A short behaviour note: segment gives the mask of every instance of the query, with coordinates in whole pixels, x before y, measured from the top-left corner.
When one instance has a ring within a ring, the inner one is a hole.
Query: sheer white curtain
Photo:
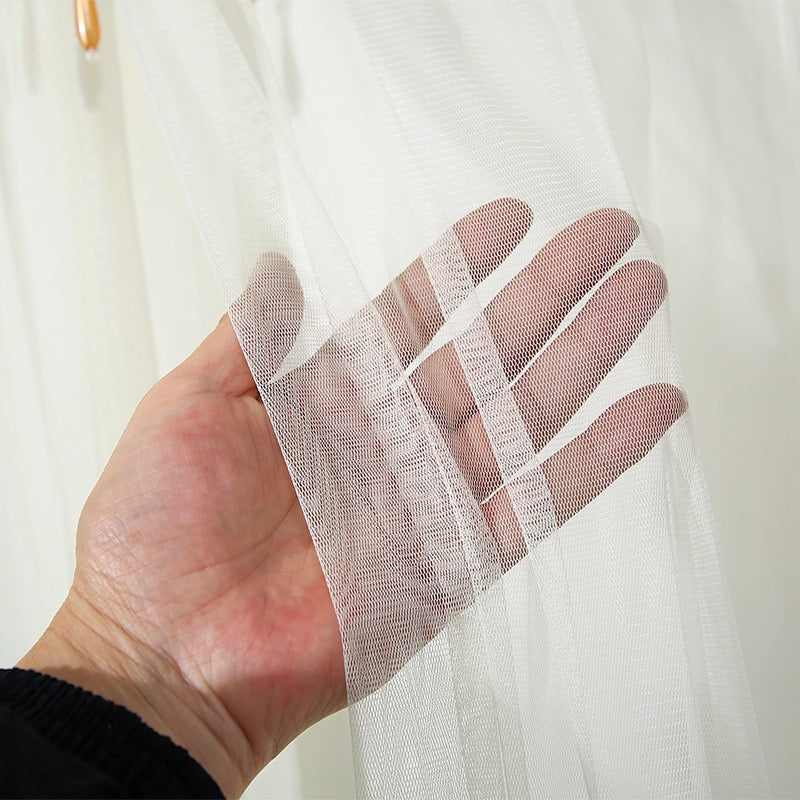
[[[179,101],[172,118],[165,104],[171,86],[157,78],[180,76],[181,53],[210,40],[201,68],[227,80],[235,67],[231,90],[261,90],[271,113],[288,125],[319,197],[346,196],[350,203],[332,212],[358,279],[348,297],[330,284],[319,291],[343,323],[362,290],[367,298],[433,240],[434,218],[422,220],[382,184],[398,178],[375,170],[375,148],[360,151],[365,160],[351,159],[356,144],[314,130],[315,117],[341,125],[369,91],[372,73],[400,76],[393,87],[401,99],[413,74],[389,38],[445,60],[418,71],[444,68],[446,53],[417,38],[421,15],[435,30],[440,6],[399,16],[306,14],[304,8],[257,3],[127,9],[138,57],[119,26],[115,7],[100,7],[105,30],[101,60],[87,64],[75,49],[68,8],[22,4],[3,6],[1,61],[2,349],[8,391],[3,399],[3,583],[9,595],[2,615],[6,660],[12,662],[44,625],[65,591],[71,564],[71,539],[82,501],[140,393],[191,349],[224,308],[209,279],[208,259],[188,210],[202,214],[187,182],[195,156],[180,127],[194,107]],[[604,140],[574,150],[594,166],[590,152],[621,159],[600,169],[612,180],[590,197],[637,211],[643,239],[670,279],[673,313],[694,417],[720,524],[718,536],[741,626],[773,792],[796,792],[797,778],[789,759],[797,657],[792,637],[782,634],[794,603],[797,274],[789,221],[798,217],[792,130],[798,131],[797,21],[790,6],[579,6],[575,12],[537,10],[539,24],[519,27],[518,36],[534,34],[538,64],[593,77],[591,118],[601,120]],[[253,796],[347,794],[347,772],[342,777],[309,767],[309,751],[327,737],[324,726],[282,756],[251,789]],[[525,176],[475,176],[453,184],[440,150],[433,150],[440,220],[451,223],[495,188],[499,197],[527,187]],[[228,235],[239,234],[212,253],[237,254],[231,263],[245,280],[252,264],[247,250],[264,233],[247,221],[257,215],[248,202],[261,189],[246,182],[226,185]],[[484,54],[491,75],[498,41],[514,52],[499,12],[470,27],[478,9],[453,14],[445,31],[456,31],[467,52]],[[583,208],[550,194],[533,199],[540,245]],[[596,547],[611,498],[589,509],[561,534],[563,547]],[[371,186],[374,195],[354,197],[325,169],[328,148],[363,173],[350,173],[354,186]],[[502,585],[508,602],[519,592],[529,600],[524,577]],[[430,120],[432,141],[441,141],[450,111]],[[138,56],[143,56],[159,112],[142,84]],[[692,435],[686,427],[671,433],[670,452]],[[346,59],[325,49],[336,31],[336,47],[349,42]],[[384,264],[377,272],[357,269],[379,253]],[[360,721],[365,738],[386,709]],[[236,161],[235,141],[212,172]],[[548,728],[549,747],[558,748],[557,723]],[[353,233],[368,218],[373,238]],[[546,104],[555,84],[536,86]],[[389,217],[397,240],[381,239]],[[580,45],[584,49],[560,54],[557,47]],[[166,120],[167,147],[156,119]],[[233,126],[262,123],[233,117]],[[171,161],[177,154],[182,186]]]

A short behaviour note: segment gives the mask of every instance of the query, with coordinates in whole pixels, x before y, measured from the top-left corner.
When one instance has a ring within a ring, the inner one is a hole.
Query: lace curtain
[[[160,259],[141,230],[165,202],[196,261],[210,260],[288,459],[337,609],[345,646],[357,787],[363,796],[763,796],[767,792],[760,748],[689,416],[680,416],[682,380],[658,263],[672,280],[671,241],[659,227],[672,191],[717,192],[682,175],[660,175],[660,116],[683,76],[633,73],[610,41],[641,47],[640,57],[692,42],[705,18],[688,25],[664,6],[652,18],[629,7],[266,4],[260,3],[133,3],[102,10],[110,41],[121,24],[149,93],[126,102],[112,44],[94,64],[80,63],[64,30],[25,4],[4,10],[5,106],[14,110],[3,144],[4,296],[15,298],[5,356],[42,405],[28,409],[15,399],[15,424],[4,431],[22,457],[51,463],[54,476],[77,485],[48,490],[72,505],[37,518],[38,533],[10,545],[12,560],[46,562],[51,573],[68,574],[69,545],[49,553],[45,531],[77,516],[80,502],[137,395],[194,340],[169,333],[178,326],[209,327],[215,311],[209,288],[188,271],[188,258]],[[789,11],[722,15],[733,34],[784,38],[764,70],[768,109],[797,85],[783,76],[797,57]],[[152,105],[183,192],[165,200],[136,190],[156,183],[137,151],[135,103]],[[74,422],[75,437],[94,442],[81,475],[69,470],[70,446],[53,433],[62,415]],[[90,344],[66,360],[49,327],[55,310],[70,339]],[[617,327],[610,362],[592,348],[609,313]],[[95,409],[66,394],[54,403],[44,387],[80,383]],[[285,359],[264,349],[264,331],[292,334]],[[733,228],[731,214],[712,208],[700,229]],[[58,51],[37,49],[60,41],[73,73],[52,74]],[[113,345],[93,343],[96,329],[114,331]],[[711,125],[696,141],[710,148],[719,134]],[[175,263],[171,277],[140,267]],[[33,233],[42,218],[55,220],[46,236]],[[136,316],[149,303],[156,330]],[[788,153],[789,133],[769,131]],[[744,247],[760,235],[738,229]],[[660,105],[648,101],[647,86],[659,91]],[[10,521],[29,530],[31,518]]]

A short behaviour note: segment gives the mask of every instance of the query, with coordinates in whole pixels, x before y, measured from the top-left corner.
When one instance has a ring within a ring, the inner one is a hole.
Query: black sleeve
[[[63,681],[33,671],[10,669],[0,671],[0,797],[77,798],[223,798],[220,788],[187,751],[153,730],[129,710]]]

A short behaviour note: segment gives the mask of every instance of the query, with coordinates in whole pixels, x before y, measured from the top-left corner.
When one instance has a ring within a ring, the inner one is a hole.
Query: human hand
[[[71,593],[45,635],[21,664],[74,682],[131,708],[153,727],[187,747],[229,795],[239,794],[260,768],[302,730],[347,703],[340,630],[320,563],[274,430],[227,316],[191,357],[154,387],[141,403],[84,509],[78,529],[78,564]],[[575,319],[526,370],[528,361],[550,337],[568,312],[622,257],[638,234],[634,221],[621,211],[590,213],[553,239],[486,309],[483,317],[494,339],[516,401],[535,449],[540,450],[566,423],[631,344],[663,300],[666,290],[662,270],[649,262],[633,261],[611,274]],[[686,407],[676,387],[658,384],[639,389],[613,405],[582,434],[542,463],[556,524],[564,523],[650,450]],[[505,570],[526,552],[522,533],[509,535],[509,486],[505,485],[452,343],[431,354],[415,371],[410,380],[482,512],[489,532],[502,531],[495,542]],[[374,302],[369,312],[384,323],[402,367],[411,364],[445,320],[422,260],[416,260]],[[474,283],[479,283],[514,250],[531,223],[525,204],[504,200],[486,205],[453,227]],[[272,296],[244,294],[250,320],[276,318],[259,312],[261,302],[282,310],[282,324],[250,331],[272,369],[277,369],[295,339],[302,316],[302,293],[288,265],[275,258],[263,265],[262,286],[273,285]],[[381,464],[378,443],[357,426],[359,397],[344,368],[338,388],[304,394],[303,401],[331,418],[331,431],[340,437],[363,437],[369,457]],[[336,339],[323,346],[312,360],[283,380],[306,391],[346,359]],[[387,660],[385,680],[448,620],[432,606],[425,625]],[[351,509],[359,529],[340,532],[358,548],[381,535],[368,508]],[[345,448],[320,442],[332,463]],[[403,554],[403,570],[419,569],[414,552]],[[446,599],[432,592],[418,598],[421,604],[442,604]],[[394,594],[389,590],[381,613],[391,617]]]

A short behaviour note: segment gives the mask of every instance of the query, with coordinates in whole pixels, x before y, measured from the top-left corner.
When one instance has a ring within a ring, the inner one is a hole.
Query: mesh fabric
[[[240,4],[141,2],[126,5],[127,20],[194,213],[227,300],[233,322],[287,461],[333,600],[342,633],[359,791],[374,797],[666,796],[759,796],[767,792],[752,714],[670,332],[664,272],[651,251],[617,156],[577,18],[569,6]]]

